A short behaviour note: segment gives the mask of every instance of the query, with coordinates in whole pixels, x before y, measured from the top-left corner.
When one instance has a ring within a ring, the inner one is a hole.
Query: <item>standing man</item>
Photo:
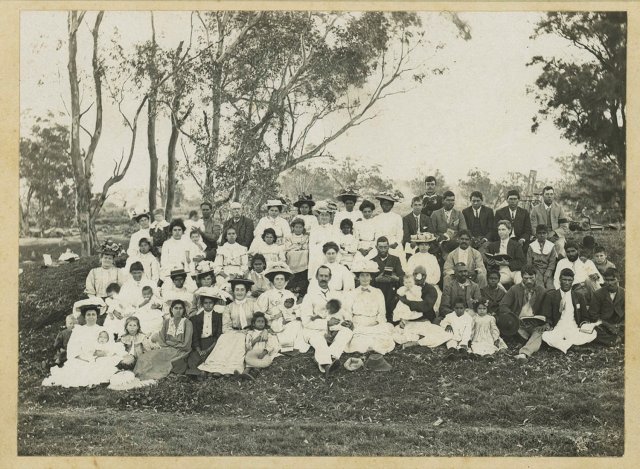
[[[430,217],[423,213],[422,214],[423,205],[421,196],[417,196],[412,199],[412,212],[403,217],[403,237],[402,244],[404,247],[407,258],[415,252],[415,244],[410,242],[410,237],[419,233],[428,232],[432,232],[432,229]]]
[[[462,211],[467,227],[471,233],[473,239],[477,240],[476,249],[492,239],[494,234],[495,224],[494,211],[490,208],[483,205],[483,194],[478,191],[473,191],[470,196],[471,206],[464,209]]]
[[[222,235],[221,244],[227,243],[227,230],[231,228],[235,229],[236,237],[237,235],[236,242],[241,245],[249,248],[254,237],[254,224],[252,220],[242,214],[242,205],[238,202],[233,202],[230,204],[231,216],[224,224],[222,230]]]
[[[440,236],[447,235],[449,239],[453,239],[456,235],[458,231],[468,229],[464,218],[461,212],[454,208],[455,200],[455,194],[451,191],[447,191],[443,194],[442,203],[442,208],[435,210],[431,215],[431,224],[436,235]]]
[[[426,192],[423,197],[423,204],[422,213],[430,217],[432,213],[436,210],[440,209],[443,205],[443,201],[441,196],[436,193],[436,178],[433,176],[427,176],[425,179]]]
[[[531,218],[528,211],[518,206],[520,199],[518,190],[509,190],[507,194],[507,206],[497,210],[495,213],[495,220],[505,220],[510,221],[512,228],[510,236],[516,240],[522,248],[523,254],[527,254],[528,244],[532,235]]]
[[[548,235],[552,237],[560,225],[559,220],[566,217],[562,208],[558,203],[554,201],[555,195],[554,190],[552,186],[546,186],[543,190],[543,201],[532,209],[530,217],[531,217],[531,226],[533,230],[533,235],[536,235],[536,227],[541,224],[546,225],[549,231]]]
[[[383,236],[377,239],[376,248],[378,253],[372,260],[376,262],[379,270],[373,281],[373,285],[381,290],[384,295],[387,321],[392,322],[393,312],[396,302],[396,292],[400,285],[404,274],[401,264],[400,259],[396,256],[389,254],[389,240]]]
[[[330,291],[329,282],[331,278],[331,270],[323,265],[316,270],[316,279],[319,287],[309,291],[305,296],[300,307],[300,313],[303,329],[304,340],[314,348],[314,357],[321,373],[326,374],[336,369],[340,364],[339,359],[353,335],[352,330],[346,327],[340,328],[330,346],[327,343],[326,334],[328,330],[328,323],[332,318],[328,318],[327,302],[332,299],[341,299],[338,292]]]
[[[212,207],[211,203],[204,201],[200,206],[205,229],[203,232],[199,227],[198,231],[202,237],[207,248],[205,251],[206,259],[211,261],[215,260],[218,244],[217,242],[221,234],[221,225],[215,221],[213,215]]]

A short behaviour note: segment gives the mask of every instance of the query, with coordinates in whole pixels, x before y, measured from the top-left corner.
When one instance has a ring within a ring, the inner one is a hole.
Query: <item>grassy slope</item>
[[[303,455],[621,455],[624,449],[624,346],[613,349],[590,348],[570,351],[567,356],[546,347],[527,364],[518,366],[510,355],[498,357],[493,363],[482,359],[446,361],[444,350],[417,348],[395,351],[386,357],[393,366],[392,372],[377,374],[361,370],[351,373],[343,369],[328,380],[318,375],[310,354],[279,359],[253,383],[241,383],[231,378],[195,383],[185,378],[171,377],[150,388],[120,394],[103,388],[73,390],[38,387],[45,374],[38,365],[49,353],[50,345],[74,299],[79,298],[83,280],[94,259],[52,269],[27,266],[20,283],[20,367],[18,448],[20,454],[101,455],[189,454],[198,455],[264,454]],[[619,265],[624,261],[615,255],[611,259]],[[432,424],[439,418],[445,422],[438,426]],[[511,352],[517,348],[517,343],[510,343]],[[620,243],[609,240],[619,250]]]

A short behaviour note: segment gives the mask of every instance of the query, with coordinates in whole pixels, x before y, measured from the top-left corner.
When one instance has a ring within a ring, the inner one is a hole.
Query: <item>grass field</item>
[[[95,258],[45,270],[34,264],[26,265],[20,279],[18,451],[20,455],[393,455],[415,456],[428,455],[480,456],[497,455],[528,456],[621,456],[624,451],[624,345],[609,350],[595,346],[572,349],[567,355],[545,347],[526,364],[517,364],[512,357],[520,342],[509,342],[509,352],[491,361],[484,359],[448,359],[443,348],[431,350],[419,347],[395,351],[385,356],[394,369],[384,374],[361,370],[352,373],[342,369],[329,378],[320,376],[310,354],[279,358],[253,382],[241,382],[232,378],[196,382],[184,377],[171,376],[152,387],[124,393],[98,387],[91,389],[40,388],[39,384],[45,375],[39,364],[51,354],[50,346],[74,300],[82,296],[84,276],[98,262]],[[624,266],[622,233],[598,235],[598,241],[610,247],[612,262]]]

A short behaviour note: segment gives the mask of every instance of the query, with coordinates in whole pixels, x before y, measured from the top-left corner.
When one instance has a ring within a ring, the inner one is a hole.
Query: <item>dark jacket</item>
[[[429,197],[425,194],[423,197],[423,206],[422,213],[430,217],[433,212],[443,207],[443,199],[441,195],[437,194],[432,197]]]
[[[436,314],[433,308],[437,300],[438,294],[434,286],[426,283],[422,286],[422,301],[414,301],[408,300],[404,297],[398,299],[410,307],[411,311],[422,313],[423,317],[421,318],[431,321],[435,318]]]
[[[397,276],[400,280],[404,277],[404,272],[401,265],[400,259],[396,256],[389,254],[383,261],[381,258],[379,253],[372,260],[378,264],[379,272],[375,276],[374,283],[377,283],[378,277],[381,277],[385,269],[389,267],[393,269],[393,275]],[[386,282],[379,282],[382,283],[388,283]]]
[[[474,211],[471,206],[464,209],[462,211],[466,224],[468,230],[471,231],[473,237],[478,238],[485,238],[489,241],[494,240],[494,232],[496,229],[495,224],[494,213],[492,209],[483,205],[480,209],[478,219],[476,222]]]
[[[520,271],[526,262],[526,259],[521,246],[517,240],[510,238],[507,245],[507,254],[512,258],[509,262],[509,267],[511,271]],[[494,254],[498,253],[500,249],[500,241],[496,241],[487,244],[486,251],[487,253]],[[485,256],[485,263],[487,263],[487,259]]]
[[[249,248],[254,238],[254,222],[247,217],[241,216],[236,224],[232,217],[223,223],[221,245],[227,242],[226,231],[230,228],[234,228],[236,232],[238,245],[239,244]]]
[[[403,217],[403,238],[402,242],[403,246],[410,241],[410,236],[418,234],[418,227],[416,224],[416,219],[412,211],[411,213]],[[429,232],[433,233],[432,228],[430,217],[422,213],[419,215],[420,225],[420,232]]]
[[[203,330],[204,311],[201,312],[190,318],[193,326],[192,343],[192,348],[195,350],[207,348],[201,345],[201,338]],[[216,342],[222,332],[222,314],[214,312],[212,314],[212,336]]]
[[[560,319],[561,315],[560,309],[561,297],[560,290],[551,290],[546,293],[542,308],[542,314],[547,317],[547,321],[551,326],[555,326]],[[587,306],[586,301],[583,295],[575,291],[571,292],[573,307],[574,305],[574,318],[578,326],[587,319]]]
[[[454,303],[456,299],[460,297],[465,299],[467,309],[468,308],[473,308],[475,302],[481,299],[480,287],[473,281],[469,280],[469,285],[463,286],[455,279],[446,285],[443,291],[439,312],[441,317],[453,311]]]
[[[515,236],[518,240],[523,239],[528,242],[532,235],[531,219],[528,211],[520,207],[517,207],[514,219],[512,221],[509,207],[505,206],[495,211],[495,224],[502,220],[506,220],[511,222]],[[494,239],[498,239],[497,234],[497,226],[494,226]]]
[[[611,300],[609,293],[605,288],[598,289],[592,296],[590,306],[588,313],[588,319],[592,322],[599,320],[614,324],[624,322],[625,302],[625,291],[623,287],[618,287],[618,291],[614,300]]]
[[[511,287],[506,293],[500,302],[499,307],[499,313],[512,313],[519,315],[522,308],[525,302],[525,288],[522,284],[518,284]],[[535,297],[532,306],[532,310],[535,316],[536,315],[542,314],[542,309],[545,296],[545,289],[541,286],[536,286],[533,288]]]

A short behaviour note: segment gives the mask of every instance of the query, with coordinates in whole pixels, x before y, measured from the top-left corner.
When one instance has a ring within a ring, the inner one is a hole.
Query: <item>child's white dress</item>
[[[152,308],[152,305],[157,304],[163,305],[162,300],[154,295],[147,304],[142,307],[138,307],[134,315],[139,319],[141,331],[149,337],[160,332],[163,322],[163,310],[161,309]]]
[[[443,330],[440,326],[433,324],[427,320],[414,320],[423,317],[421,313],[411,311],[408,305],[399,301],[394,310],[393,321],[399,321],[403,320],[408,321],[403,328],[400,324],[394,327],[393,337],[395,342],[400,345],[410,342],[417,342],[421,345],[427,346],[432,348],[441,345],[451,338],[452,335]],[[411,289],[407,289],[403,286],[398,289],[398,295],[405,296],[408,301],[421,301],[422,290],[420,286],[415,285]]]
[[[125,333],[124,326],[126,318],[132,311],[120,300],[119,295],[116,295],[112,298],[109,297],[104,300],[107,306],[106,313],[107,316],[104,321],[103,326],[109,333],[112,340],[116,335],[120,336]],[[117,311],[122,315],[122,319],[118,319],[115,315],[112,314],[113,311]]]
[[[472,340],[471,347],[472,352],[478,355],[491,355],[500,350],[507,349],[507,345],[500,337],[500,333],[494,316],[487,314],[483,316],[476,315],[473,323],[471,339]],[[499,340],[499,346],[495,347],[495,340]]]
[[[448,334],[449,338],[446,342],[447,348],[455,348],[459,349],[463,346],[467,346],[471,338],[474,318],[466,311],[459,318],[454,311],[444,317],[439,326]],[[452,334],[445,331],[447,326],[451,326],[453,330]],[[423,339],[418,342],[422,344]]]
[[[340,233],[338,240],[339,252],[339,260],[340,264],[344,265],[348,268],[351,269],[354,257],[357,251],[358,241],[353,234],[348,234]]]
[[[265,368],[269,366],[277,355],[280,348],[277,336],[273,333],[268,333],[268,337],[266,341],[260,341],[253,345],[252,346],[252,341],[264,331],[256,330],[249,330],[246,335],[245,344],[247,351],[245,357],[245,363],[247,367],[260,368]],[[266,349],[268,353],[263,358],[259,358],[258,355]]]

